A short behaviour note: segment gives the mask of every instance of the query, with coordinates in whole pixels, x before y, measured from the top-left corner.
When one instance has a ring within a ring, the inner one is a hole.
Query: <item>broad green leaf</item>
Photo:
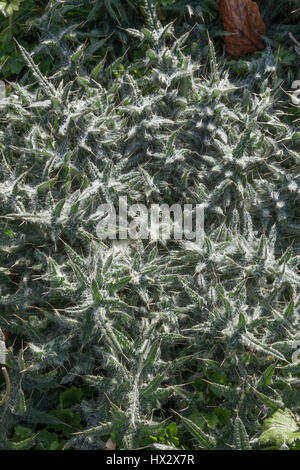
[[[262,445],[271,444],[275,444],[278,449],[284,444],[289,445],[300,439],[300,429],[292,415],[289,409],[284,410],[279,410],[274,413],[271,418],[266,419],[263,424],[263,428],[264,430],[260,437],[260,442]]]

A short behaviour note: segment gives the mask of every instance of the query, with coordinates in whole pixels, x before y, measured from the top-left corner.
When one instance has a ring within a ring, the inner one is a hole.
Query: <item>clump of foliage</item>
[[[295,342],[299,341],[300,182],[299,177],[299,122],[289,115],[300,107],[290,87],[297,76],[297,66],[291,68],[287,79],[271,44],[263,51],[235,63],[235,70],[216,53],[211,37],[216,37],[215,2],[202,2],[208,9],[199,13],[203,25],[210,20],[211,36],[204,28],[189,32],[184,18],[180,26],[163,21],[179,3],[160,2],[158,11],[151,0],[120,2],[90,2],[52,0],[37,23],[41,41],[29,52],[24,45],[18,45],[28,71],[2,93],[0,112],[0,227],[1,329],[8,332],[8,363],[12,392],[0,412],[0,449],[27,448],[103,449],[109,437],[121,448],[249,449],[262,448],[267,444],[297,446],[299,413],[299,364],[292,361]],[[205,240],[202,248],[175,240],[131,240],[129,244],[97,239],[98,207],[104,203],[117,205],[119,196],[127,196],[128,204],[202,204],[205,209]],[[262,421],[273,414],[271,421],[293,420],[292,433],[270,434],[270,421]],[[37,65],[48,57],[52,58],[51,75]],[[60,387],[66,387],[77,402],[59,396]],[[202,38],[195,51],[194,39],[198,34]]]

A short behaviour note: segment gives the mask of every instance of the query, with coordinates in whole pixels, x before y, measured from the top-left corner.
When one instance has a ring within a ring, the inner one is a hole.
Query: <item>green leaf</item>
[[[282,401],[276,400],[256,390],[255,391],[259,397],[268,407],[276,409],[280,408],[282,405]]]
[[[242,421],[238,416],[235,421],[234,428],[234,436],[233,440],[234,444],[234,449],[237,450],[249,450],[251,449],[248,435],[245,427]]]
[[[274,373],[275,369],[276,366],[273,364],[271,364],[264,373],[258,383],[260,385],[270,385],[272,380],[272,377]]]
[[[26,439],[21,441],[15,442],[11,442],[12,451],[13,450],[28,450],[32,448],[35,444],[35,437],[30,437]]]
[[[37,444],[34,450],[57,450],[61,448],[63,444],[63,442],[59,442],[59,435],[55,433],[52,433],[46,430],[41,430],[37,435]]]
[[[178,414],[182,420],[184,425],[194,438],[196,441],[200,446],[202,448],[210,450],[214,448],[215,448],[215,439],[211,436],[203,432],[193,421]]]
[[[289,409],[279,410],[274,413],[271,418],[266,419],[263,424],[263,428],[264,430],[260,437],[260,442],[262,445],[271,444],[275,444],[278,449],[284,444],[290,445],[294,443],[295,441],[300,439],[300,430]]]
[[[284,315],[288,317],[294,315],[294,310],[295,304],[293,300],[291,300],[284,312]]]
[[[23,0],[8,0],[4,2],[0,2],[0,11],[3,15],[7,16],[11,16],[12,14],[20,9],[21,4]]]
[[[50,411],[49,414],[57,418],[61,421],[61,424],[53,424],[49,426],[55,431],[62,432],[65,437],[68,438],[72,435],[71,434],[81,429],[81,416],[79,412],[73,412],[69,409],[55,409],[57,410]]]
[[[83,51],[85,46],[83,45],[81,45],[77,50],[71,57],[71,61],[74,63],[79,63],[80,60],[83,55]]]
[[[163,379],[163,374],[158,374],[152,381],[143,388],[142,393],[145,397],[151,397],[152,394],[156,391]]]
[[[12,440],[15,442],[17,442],[25,440],[29,438],[33,437],[33,432],[31,428],[21,425],[16,425],[14,428],[14,434]]]
[[[81,401],[83,397],[83,394],[80,388],[73,386],[72,387],[60,393],[59,400],[60,406],[63,408],[69,408],[73,405]]]

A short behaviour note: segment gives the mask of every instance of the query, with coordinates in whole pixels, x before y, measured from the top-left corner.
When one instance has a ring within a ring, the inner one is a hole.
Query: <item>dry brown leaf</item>
[[[225,38],[225,47],[227,52],[235,56],[239,56],[259,50],[264,49],[264,42],[260,35],[265,34],[266,30],[265,25],[261,17],[257,3],[250,0],[217,0],[217,5],[224,24],[224,30],[233,33]]]
[[[116,450],[116,444],[110,439],[112,438],[109,438],[106,443],[106,449],[109,450]]]

